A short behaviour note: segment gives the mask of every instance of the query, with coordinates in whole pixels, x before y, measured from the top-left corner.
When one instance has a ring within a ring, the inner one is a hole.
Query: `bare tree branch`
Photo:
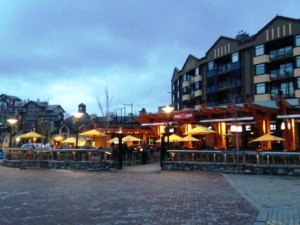
[[[109,95],[108,89],[106,87],[105,90],[105,96],[103,101],[100,100],[98,96],[97,98],[98,106],[100,110],[101,114],[104,119],[103,127],[104,127],[105,132],[106,132],[110,124],[111,115],[110,114],[110,107],[112,102],[112,98]]]

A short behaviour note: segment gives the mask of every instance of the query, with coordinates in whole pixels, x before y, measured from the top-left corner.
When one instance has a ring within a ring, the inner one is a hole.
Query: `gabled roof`
[[[19,102],[21,103],[16,106],[19,107],[25,107],[29,104],[31,103],[35,104],[40,107],[46,108],[48,104],[47,102],[35,101],[21,101],[23,102]]]
[[[0,95],[0,99],[3,98],[9,98],[15,100],[21,101],[22,100],[18,97],[10,95],[2,94]]]
[[[184,64],[183,65],[182,69],[180,70],[184,70],[185,67],[187,63],[196,61],[196,63],[199,59],[194,56],[195,55],[190,54],[189,55],[186,60]]]
[[[279,20],[283,20],[293,22],[300,23],[300,19],[296,19],[288,17],[281,16],[277,16],[275,17],[268,23],[262,28],[254,35],[253,36],[253,37],[257,37],[259,35],[263,32],[270,26],[275,22]]]
[[[182,67],[182,68],[180,71],[176,66],[173,72],[172,81],[175,78],[176,79],[179,73],[184,72],[186,72],[190,70],[190,69],[195,68],[195,66],[198,62],[200,60],[191,54],[190,53],[186,60]],[[190,63],[192,62],[195,64],[192,67],[192,68],[188,69],[190,68],[186,68],[187,64]]]
[[[60,108],[63,113],[65,113],[65,110],[60,106],[62,105],[48,105],[46,110],[49,111],[53,111],[58,108]]]
[[[218,44],[221,40],[225,40],[229,42],[235,43],[239,43],[239,40],[232,38],[224,36],[220,36],[217,40],[208,50],[206,54],[206,55]]]

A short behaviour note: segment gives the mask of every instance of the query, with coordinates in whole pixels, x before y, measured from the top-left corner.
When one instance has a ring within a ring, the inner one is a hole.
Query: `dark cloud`
[[[117,1],[95,0],[84,1],[80,0],[35,0],[27,1],[11,0],[0,2],[0,50],[0,88],[3,93],[19,96],[24,99],[42,99],[46,96],[52,96],[52,104],[60,104],[70,113],[82,102],[86,104],[91,113],[98,113],[96,97],[103,94],[103,89],[107,87],[113,97],[114,108],[125,103],[133,103],[136,109],[146,108],[150,111],[156,111],[157,107],[171,102],[170,94],[172,73],[175,67],[181,68],[189,54],[201,57],[221,35],[233,37],[242,29],[252,34],[272,19],[278,14],[291,17],[299,17],[298,9],[299,3],[291,2],[285,2],[283,8],[280,1],[268,0],[264,1],[252,0],[239,4],[234,0],[218,0],[214,1],[204,0],[175,1],[171,0],[123,0]]]

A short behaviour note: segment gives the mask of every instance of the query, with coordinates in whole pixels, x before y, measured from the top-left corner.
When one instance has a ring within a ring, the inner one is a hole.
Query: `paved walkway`
[[[300,225],[300,177],[282,176],[256,175],[241,175],[231,174],[225,176],[241,195],[255,206],[259,210],[259,214],[254,225],[260,225],[264,224],[273,225]]]
[[[214,173],[182,171],[161,171],[158,164],[124,167],[122,171],[110,172],[93,172],[58,170],[23,170],[12,168],[0,167],[0,225],[13,224],[59,224],[63,225],[68,224],[142,224],[146,225],[155,224],[185,225],[202,224],[208,225],[223,224],[227,225],[294,224],[299,224],[299,208],[296,204],[300,202],[295,196],[299,188],[300,178],[245,175],[226,175]],[[284,182],[284,186],[279,186]],[[269,187],[274,187],[269,191]]]

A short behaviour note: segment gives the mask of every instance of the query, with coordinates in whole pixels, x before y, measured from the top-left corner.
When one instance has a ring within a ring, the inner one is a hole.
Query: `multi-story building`
[[[212,126],[219,131],[215,143],[222,143],[217,146],[225,147],[228,143],[225,137],[231,135],[229,125],[234,123],[244,124],[243,133],[247,135],[236,134],[236,140],[230,140],[231,144],[246,147],[252,138],[250,134],[259,135],[271,132],[279,136],[283,136],[287,139],[282,149],[294,149],[299,148],[299,128],[297,118],[299,113],[300,83],[300,20],[281,16],[277,16],[255,34],[250,35],[243,31],[239,32],[236,38],[221,37],[209,48],[204,57],[199,58],[189,55],[182,69],[175,68],[172,79],[172,103],[177,111],[173,116],[180,118],[185,118],[182,114],[184,110],[193,115],[189,122],[195,121],[208,124]],[[288,127],[292,125],[294,129],[282,129],[282,123]],[[240,121],[246,119],[250,120],[246,123]],[[266,147],[271,147],[270,142]]]
[[[14,129],[14,134],[21,134],[26,133],[30,131],[35,131],[45,136],[48,141],[51,136],[53,131],[57,128],[61,126],[64,120],[64,116],[65,110],[59,105],[51,105],[44,101],[38,101],[26,100],[24,101],[17,97],[4,94],[0,94],[0,143],[5,146],[8,145],[8,139],[7,128],[9,125],[7,119],[11,117],[15,117],[18,121]]]
[[[15,114],[15,109],[16,105],[20,104],[22,101],[21,99],[15,96],[8,95],[4,94],[1,94],[0,97],[0,125],[6,126],[7,124],[7,119]]]
[[[29,101],[23,101],[19,104],[15,106],[15,110],[19,118],[18,128],[20,133],[25,133],[31,131],[35,131],[40,133],[47,137],[49,137],[51,133],[55,128],[59,127],[64,119],[64,115],[65,111],[63,109],[60,105],[50,105],[45,101],[36,100],[38,101],[27,100]]]
[[[172,102],[176,110],[180,110],[188,108],[192,108],[199,109],[204,102],[207,106],[215,106],[244,103],[249,96],[255,101],[267,101],[277,99],[279,92],[283,94],[285,99],[300,97],[300,20],[279,16],[277,16],[255,34],[251,36],[242,30],[235,38],[230,38],[221,36],[210,49],[206,52],[205,56],[199,59],[190,55],[187,59],[182,69],[175,68],[172,79]]]
[[[270,133],[284,138],[285,142],[279,146],[272,142],[261,143],[256,147],[261,149],[274,148],[293,150],[300,148],[300,125],[297,119],[300,115],[300,107],[298,99],[300,99],[300,20],[281,16],[277,16],[255,34],[251,35],[241,30],[235,38],[221,36],[208,50],[203,57],[199,58],[189,55],[181,69],[175,68],[172,77],[172,103],[175,108],[171,115],[171,119],[177,123],[177,133],[182,135],[190,129],[193,124],[201,124],[212,127],[217,132],[211,140],[205,139],[206,145],[218,148],[250,148],[250,141],[255,138],[266,133]],[[138,118],[143,122],[156,122],[149,115]]]

